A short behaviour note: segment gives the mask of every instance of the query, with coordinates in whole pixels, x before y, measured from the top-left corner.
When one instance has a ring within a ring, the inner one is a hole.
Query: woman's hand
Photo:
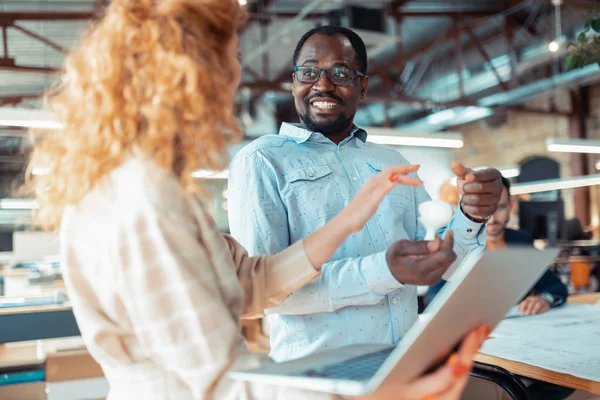
[[[423,182],[416,178],[409,177],[408,174],[414,173],[419,169],[420,165],[405,165],[401,166],[393,166],[385,169],[365,183],[346,207],[340,212],[339,217],[340,223],[346,224],[351,234],[360,231],[377,210],[379,205],[386,195],[398,184],[410,186],[420,186]]]
[[[344,240],[350,235],[361,230],[376,211],[381,201],[396,185],[401,184],[412,186],[418,186],[422,184],[421,180],[406,176],[419,170],[419,165],[406,165],[401,166],[388,167],[376,176],[368,180],[344,209],[327,223],[315,232],[304,239],[304,247],[307,257],[315,268],[319,269],[335,252]]]
[[[462,342],[459,352],[451,355],[445,365],[430,374],[422,376],[407,384],[388,384],[383,390],[364,398],[359,399],[364,400],[455,400],[459,400],[466,386],[473,363],[473,359],[482,344],[491,332],[491,327],[487,326],[482,326],[468,334]]]

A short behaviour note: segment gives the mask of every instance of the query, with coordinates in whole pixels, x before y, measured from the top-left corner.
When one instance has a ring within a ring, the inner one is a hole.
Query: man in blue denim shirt
[[[283,124],[279,135],[265,135],[241,150],[230,165],[229,196],[229,217],[231,233],[253,254],[274,254],[312,233],[342,209],[365,181],[389,165],[409,164],[398,152],[388,147],[365,142],[368,133],[352,124],[359,103],[366,95],[368,83],[366,49],[361,39],[353,31],[337,27],[322,27],[309,32],[298,43],[294,57],[293,94],[302,125]],[[454,268],[469,252],[482,250],[485,245],[484,223],[494,212],[501,193],[500,174],[497,170],[471,171],[456,163],[453,168],[459,179],[462,196],[461,206],[444,233],[445,241],[424,242],[424,228],[418,221],[417,206],[429,198],[423,187],[416,188],[399,186],[383,201],[375,215],[362,231],[349,237],[324,267],[321,277],[292,295],[279,307],[267,313],[271,327],[271,355],[274,360],[281,361],[302,357],[317,351],[357,343],[396,344],[417,319],[417,302],[416,285],[430,285]]]

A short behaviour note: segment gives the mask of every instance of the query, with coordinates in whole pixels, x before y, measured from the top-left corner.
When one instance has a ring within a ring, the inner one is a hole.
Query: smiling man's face
[[[304,127],[310,131],[319,132],[327,136],[339,135],[344,136],[350,133],[362,93],[366,92],[368,78],[356,77],[352,85],[347,87],[337,86],[330,82],[328,75],[324,72],[316,83],[303,83],[298,81],[294,74],[293,93],[296,110]],[[346,67],[357,71],[359,70],[356,59],[356,54],[349,40],[343,36],[339,35],[332,36],[320,34],[314,34],[303,45],[297,60],[297,66],[310,66],[324,68]]]

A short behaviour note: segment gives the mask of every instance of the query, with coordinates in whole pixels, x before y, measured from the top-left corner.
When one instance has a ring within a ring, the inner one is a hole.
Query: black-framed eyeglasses
[[[302,83],[315,83],[320,80],[323,72],[326,72],[328,78],[331,83],[337,86],[347,87],[352,85],[356,76],[361,77],[366,76],[360,72],[347,67],[322,68],[311,66],[294,66],[294,73],[297,80]]]

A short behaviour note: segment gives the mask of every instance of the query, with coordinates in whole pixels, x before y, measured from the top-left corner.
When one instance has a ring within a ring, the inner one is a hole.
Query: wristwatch
[[[548,302],[551,307],[553,307],[557,301],[557,300],[554,295],[551,294],[547,292],[543,292],[539,294],[542,298]]]
[[[467,218],[473,222],[481,224],[484,224],[488,222],[491,218],[491,216],[486,217],[488,218],[481,219],[475,218],[471,216],[465,212],[464,211],[462,207],[462,198],[459,202],[459,206],[461,211]]]

